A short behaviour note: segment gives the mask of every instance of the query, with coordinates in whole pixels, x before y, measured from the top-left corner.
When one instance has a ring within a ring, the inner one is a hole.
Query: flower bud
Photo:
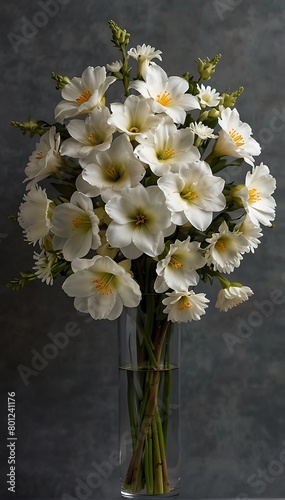
[[[199,57],[197,61],[198,65],[198,71],[200,75],[201,79],[206,80],[210,79],[212,75],[215,71],[217,65],[221,57],[221,54],[218,54],[212,59],[207,58],[206,60],[201,60]]]
[[[26,122],[11,121],[11,125],[18,128],[25,134],[28,132],[30,133],[30,137],[32,137],[37,134],[39,135],[43,135],[48,129],[43,127],[42,126],[41,122],[38,122],[31,118],[28,118],[28,121]]]
[[[69,77],[65,76],[63,76],[59,75],[54,72],[52,72],[51,75],[52,79],[53,79],[57,82],[56,89],[58,90],[62,90],[70,81]]]
[[[221,94],[221,98],[220,105],[224,106],[224,108],[231,107],[233,107],[235,104],[237,99],[242,93],[244,89],[242,86],[235,91],[231,93],[226,93],[226,92]]]
[[[109,23],[113,36],[113,41],[115,45],[115,46],[119,47],[123,45],[127,45],[128,44],[130,39],[130,34],[124,29],[123,31],[114,21],[110,20]]]
[[[199,117],[199,121],[204,122],[208,119],[209,113],[209,111],[208,110],[204,110],[200,115]]]
[[[236,206],[241,208],[244,206],[242,200],[242,194],[243,194],[246,187],[244,184],[240,184],[235,186],[230,190],[229,197],[235,204]]]
[[[220,112],[219,110],[215,108],[211,108],[208,114],[209,118],[218,118],[220,116]]]

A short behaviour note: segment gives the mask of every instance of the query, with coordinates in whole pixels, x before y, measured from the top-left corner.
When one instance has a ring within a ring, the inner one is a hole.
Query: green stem
[[[145,477],[147,492],[148,496],[153,494],[153,455],[152,434],[152,430],[150,426],[148,433],[148,434],[145,445],[144,469],[145,473]]]
[[[153,419],[157,406],[158,391],[161,374],[159,370],[150,372],[149,393],[148,397],[145,396],[147,401],[143,418],[138,433],[135,449],[132,456],[126,476],[125,483],[126,488],[129,488],[132,493],[137,492],[139,477],[144,449],[149,427],[152,425]],[[156,335],[154,352],[157,364],[159,366],[163,345],[169,324],[166,320],[157,328]],[[160,482],[157,478],[155,482],[160,484]]]
[[[154,469],[155,473],[154,474],[154,494],[160,494],[164,493],[163,480],[162,465],[162,461],[160,445],[159,437],[156,418],[154,417],[152,420],[153,443]]]
[[[141,321],[137,325],[137,327],[139,332],[142,336],[144,340],[144,344],[148,353],[149,357],[153,367],[156,369],[158,369],[158,365],[157,360],[154,353],[154,347],[151,340],[145,331]]]
[[[124,88],[125,92],[125,96],[128,97],[129,95],[129,89],[128,91],[130,76],[130,72],[128,68],[128,61],[126,53],[125,46],[121,46],[120,48],[123,58],[123,64],[122,69]]]
[[[171,390],[172,372],[170,369],[170,344],[172,332],[172,329],[169,328],[167,332],[166,341],[165,357],[164,368],[166,369],[164,375],[164,383],[162,403],[163,403],[162,407],[163,411],[163,429],[164,441],[166,444],[167,436],[168,426],[170,411]]]
[[[135,449],[131,459],[129,467],[125,481],[125,485],[130,488],[131,492],[136,492],[138,484],[138,479],[144,446],[149,427],[151,425],[154,413],[157,403],[157,397],[160,374],[158,370],[151,373],[150,380],[150,389],[149,396],[144,417],[141,426],[139,430]]]
[[[164,440],[166,444],[167,436],[169,419],[170,411],[171,388],[172,374],[172,373],[169,369],[165,374],[164,388],[163,397],[163,430]]]
[[[161,463],[163,478],[163,493],[166,493],[170,491],[170,487],[167,468],[166,455],[165,443],[166,443],[164,436],[161,420],[158,408],[156,408],[155,413],[155,419],[157,428],[159,443],[160,451]]]
[[[133,372],[127,372],[128,380],[128,408],[130,423],[132,439],[132,445],[133,449],[135,448],[137,432],[136,412],[135,405],[135,396],[134,383]]]
[[[144,415],[145,413],[147,403],[149,396],[150,377],[150,372],[147,372],[146,374],[145,381],[144,396],[140,406],[139,418],[139,422],[141,423]]]

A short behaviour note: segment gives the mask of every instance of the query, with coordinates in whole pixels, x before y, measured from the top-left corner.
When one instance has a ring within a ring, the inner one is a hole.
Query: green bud
[[[234,186],[230,191],[229,195],[226,197],[230,200],[234,202],[237,207],[242,208],[243,208],[244,205],[243,204],[242,199],[240,195],[243,190],[244,190],[246,186],[244,184],[241,184]]]
[[[199,116],[199,121],[205,122],[208,118],[209,114],[209,111],[208,110],[204,110]]]
[[[191,79],[189,72],[187,72],[182,75],[185,80],[189,83]]]
[[[109,26],[112,32],[113,37],[112,40],[115,46],[120,47],[123,45],[125,46],[129,43],[130,37],[130,35],[125,29],[123,30],[112,20],[109,21]]]
[[[54,72],[51,73],[51,78],[55,80],[57,82],[56,89],[58,90],[62,90],[70,81],[69,77],[65,76],[63,76],[59,75]]]
[[[225,92],[221,94],[221,98],[220,103],[222,105],[226,108],[229,107],[233,107],[235,104],[237,99],[242,93],[244,89],[245,88],[241,86],[235,91],[231,93],[227,93]]]
[[[16,127],[23,131],[24,136],[28,131],[30,133],[30,137],[32,137],[37,134],[42,135],[47,131],[47,128],[43,128],[40,122],[38,122],[33,119],[29,117],[27,122],[25,122],[11,121],[11,125]]]
[[[218,118],[220,116],[220,112],[219,110],[215,108],[211,108],[208,114],[209,118]]]
[[[215,70],[218,63],[221,58],[221,54],[218,54],[212,59],[207,58],[206,60],[201,60],[199,57],[197,61],[196,61],[198,65],[198,71],[202,80],[206,80],[210,79]]]

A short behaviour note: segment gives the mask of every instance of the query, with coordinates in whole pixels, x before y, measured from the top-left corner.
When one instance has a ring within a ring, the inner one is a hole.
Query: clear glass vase
[[[119,321],[120,415],[120,453],[121,495],[130,498],[164,498],[179,495],[180,475],[180,448],[179,403],[180,396],[179,367],[180,342],[179,333],[179,325],[168,322],[157,306],[155,296],[145,296],[137,308],[125,310]]]

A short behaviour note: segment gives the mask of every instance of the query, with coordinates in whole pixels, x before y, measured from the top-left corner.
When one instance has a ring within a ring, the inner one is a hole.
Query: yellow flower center
[[[226,250],[226,244],[223,240],[219,239],[216,243],[215,245],[215,249],[216,247],[218,251],[223,252]]]
[[[146,216],[142,214],[138,214],[136,217],[136,225],[144,224],[146,220]]]
[[[196,192],[195,191],[188,188],[185,188],[180,194],[181,198],[186,201],[191,203],[194,200],[198,198],[198,196]]]
[[[91,223],[89,218],[87,214],[81,214],[83,215],[79,215],[74,219],[72,221],[73,230],[79,229],[83,229],[87,230],[87,229],[91,228]]]
[[[157,95],[156,101],[163,106],[167,107],[168,106],[171,104],[172,100],[172,98],[170,92],[164,91],[164,92]]]
[[[160,160],[166,160],[174,156],[175,154],[175,150],[172,148],[168,148],[161,152],[162,153],[157,153],[157,158]]]
[[[177,257],[176,257],[173,255],[170,260],[169,265],[170,265],[175,268],[178,269],[181,267],[183,267],[183,264],[182,263],[178,261]]]
[[[184,296],[185,297],[181,297],[181,299],[179,301],[179,305],[178,310],[180,311],[186,309],[191,309],[192,307],[192,306],[188,297]]]
[[[82,104],[90,99],[91,95],[92,95],[89,89],[86,89],[85,91],[78,95],[78,96],[75,100],[77,103]]]
[[[202,96],[202,98],[205,102],[209,102],[210,99],[210,95],[208,94],[202,94],[201,98]]]
[[[120,173],[116,167],[112,165],[108,165],[104,170],[108,177],[115,181],[119,180],[121,176]]]
[[[139,133],[140,131],[140,129],[135,126],[132,126],[129,130],[129,132],[134,133]]]
[[[98,134],[94,132],[90,134],[86,137],[87,141],[93,145],[98,145],[103,143],[103,138]]]
[[[248,190],[249,197],[248,201],[251,203],[253,203],[262,199],[261,198],[259,195],[260,194],[257,190],[256,188],[251,188],[253,189]]]
[[[232,128],[229,132],[229,134],[237,147],[242,147],[245,143],[245,141],[243,137],[240,133],[238,133],[236,129]]]
[[[101,293],[104,295],[109,295],[113,291],[110,285],[111,282],[114,277],[114,275],[106,274],[100,279],[96,279],[92,281],[95,285],[96,290]]]

